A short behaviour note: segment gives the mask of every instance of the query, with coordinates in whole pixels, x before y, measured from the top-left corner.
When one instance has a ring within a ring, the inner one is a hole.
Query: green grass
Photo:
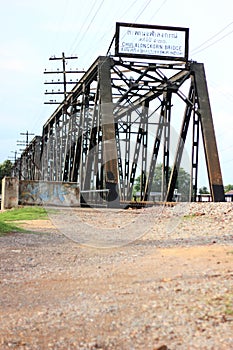
[[[18,232],[26,231],[21,228],[13,224],[8,223],[4,222],[3,223],[0,219],[0,236],[2,236],[7,233]]]
[[[14,225],[14,221],[34,220],[41,219],[39,220],[47,219],[47,214],[45,209],[44,208],[35,206],[36,207],[25,207],[8,210],[1,213],[0,214],[0,235],[3,235],[7,233],[14,232],[27,232],[21,228],[15,224]]]
[[[0,221],[11,221],[26,220],[47,219],[47,215],[46,210],[42,207],[34,206],[32,207],[25,207],[8,210],[0,214]]]
[[[193,219],[197,216],[194,214],[186,214],[188,215],[184,215],[183,218],[185,220]]]

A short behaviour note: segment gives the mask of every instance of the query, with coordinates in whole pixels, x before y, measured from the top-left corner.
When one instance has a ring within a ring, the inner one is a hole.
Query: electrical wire
[[[200,50],[194,53],[197,54],[203,51],[217,43],[222,40],[226,37],[233,33],[233,30],[231,31],[222,37],[212,43]]]
[[[95,44],[94,48],[92,45],[93,52],[95,51],[97,47],[100,47],[104,38],[112,32],[113,33],[114,33],[115,21],[114,24],[112,24],[109,26],[108,29],[104,30],[104,32],[99,39],[95,40]],[[133,7],[134,7],[137,2],[141,0],[132,0],[134,1],[130,4],[129,5],[123,13],[124,14],[118,15],[118,14],[116,15],[112,18],[110,18],[110,22],[112,23],[113,21],[114,18],[118,16],[118,17],[123,18],[127,12],[128,14],[129,12],[129,10]],[[83,56],[85,57],[89,50],[89,47],[87,47],[87,49],[83,52]],[[106,44],[109,45],[109,42]]]
[[[214,35],[198,46],[190,53],[195,54],[196,54],[205,50],[211,46],[212,46],[218,42],[222,40],[226,37],[233,33],[233,30],[232,30],[216,40],[203,48],[202,47],[209,42],[215,38],[229,27],[233,24],[233,22],[230,22],[230,23]]]
[[[125,14],[128,13],[128,12],[131,8],[132,7],[136,4],[137,1],[138,3],[138,0],[134,0],[134,2],[126,9],[128,10],[124,10],[126,11],[120,16],[123,17],[124,17]]]
[[[95,46],[96,48],[109,33],[113,28],[113,25],[110,26],[108,30],[105,30],[105,31],[100,38],[96,41],[95,42],[96,44]],[[90,27],[90,26],[93,22],[94,18],[96,17],[97,13],[96,13],[90,22],[86,30],[83,34],[79,41],[75,46],[76,47],[78,46],[83,39],[87,31]],[[140,0],[134,0],[127,8],[120,17],[124,17],[126,13],[128,13],[131,8],[135,6],[135,4]],[[144,12],[151,2],[151,0],[149,0],[146,5],[143,6],[143,7],[138,14],[135,20],[136,21],[142,14]],[[162,8],[167,1],[168,0],[165,0],[156,11],[153,15],[153,16],[158,13],[161,8]],[[89,11],[88,15],[87,15],[85,20],[82,25],[80,31],[81,32],[84,27],[84,24],[90,16],[91,11]],[[75,42],[77,42],[77,39],[79,35],[77,35],[72,45],[72,49],[74,46]],[[100,8],[102,4],[101,2],[100,6]],[[97,11],[98,13],[98,8]]]
[[[147,4],[141,9],[140,8],[140,12],[137,15],[134,21],[134,23],[135,23],[146,9],[151,2],[153,0],[149,0]],[[156,14],[160,9],[160,8],[164,5],[167,0],[165,0],[161,6],[156,10]],[[131,8],[135,3],[136,5],[137,0],[135,0],[132,5],[131,4],[129,8]],[[129,11],[127,10],[126,10],[123,15],[123,17],[125,13]],[[106,35],[104,34],[102,37],[103,37]]]
[[[233,21],[231,22],[226,26],[223,28],[218,32],[205,41],[194,49],[193,51],[196,51],[197,50],[213,39],[223,32],[223,31],[233,24]]]
[[[102,0],[96,11],[90,21],[85,31],[79,41],[76,45],[74,50],[78,47],[84,38],[88,31],[91,25],[96,17],[102,6],[105,0]]]
[[[146,9],[152,0],[149,0],[148,2],[142,9],[135,19],[135,23],[137,21],[142,14]]]
[[[93,6],[96,1],[97,0],[93,0],[92,4],[90,5],[90,9],[82,24],[78,34],[74,37],[76,38],[74,39],[69,51],[73,53],[75,52],[72,52],[72,49],[76,43],[76,42],[78,39],[80,35],[80,34],[84,28],[84,27],[87,22],[87,20],[90,16],[94,8],[94,6]]]
[[[99,41],[100,43],[103,39],[109,32],[110,31],[114,28],[115,24],[115,23],[112,25],[107,30],[106,29],[104,33],[98,41],[98,45],[99,43]],[[120,17],[123,18],[126,13],[128,13],[128,12],[131,8],[132,7],[136,4],[136,2],[140,1],[138,0],[134,0],[132,4],[129,5],[129,6]]]
[[[228,101],[224,102],[226,101],[222,101],[222,104],[225,106],[227,102],[228,104],[233,102],[233,95],[229,93],[223,92],[225,91],[221,88],[219,86],[217,83],[211,80],[209,80],[209,84],[213,90],[214,91],[214,95],[218,95],[218,96],[222,95],[220,96]],[[230,130],[228,126],[227,127],[228,123],[226,123],[225,129],[223,124],[222,123],[221,132],[218,132],[218,128],[216,131],[216,135],[219,140],[222,140],[222,136],[224,136],[226,139],[226,135],[231,132],[231,128]],[[224,151],[228,149],[225,148],[220,151]],[[231,147],[233,147],[232,145]],[[230,140],[230,137],[229,138]]]
[[[222,161],[223,164],[228,163],[233,161],[233,158],[228,160]]]
[[[52,38],[53,46],[55,47],[60,39],[59,31],[64,28],[65,20],[67,16],[68,12],[68,8],[71,0],[67,0],[62,6],[60,3],[60,7],[59,9],[59,4],[56,8],[57,13],[56,20],[54,24],[55,29],[59,28],[59,30],[53,31],[53,40]],[[47,36],[47,40],[49,40],[49,36]],[[59,17],[58,13],[59,15],[61,11],[61,15]]]
[[[233,145],[232,145],[230,146],[229,146],[223,149],[220,149],[220,152],[224,152],[232,148],[233,148]]]
[[[95,40],[95,47],[101,46],[100,45],[105,37],[110,34],[108,33],[111,31],[112,31],[114,26],[112,24],[107,31],[106,29],[104,32],[98,40]],[[134,22],[136,22],[138,18],[139,18],[149,5],[151,2],[151,0],[149,0],[146,5],[143,6],[143,8],[141,8],[139,13],[138,13]],[[134,0],[127,8],[120,17],[124,17],[126,13],[128,13],[131,8],[135,6],[138,1],[139,0]],[[162,4],[158,7],[153,15],[153,18],[165,4],[167,1],[168,0],[164,0]],[[85,35],[85,33],[84,33],[76,46],[77,48],[78,44],[82,41],[82,39]],[[85,56],[87,52],[88,50],[89,52],[89,46],[86,51],[82,54]],[[92,19],[90,24],[94,23]],[[77,38],[74,40],[77,41]],[[88,16],[86,17],[89,17],[89,13]],[[90,25],[89,26],[90,28]],[[83,26],[82,27],[83,29]]]
[[[168,0],[164,0],[162,4],[160,6],[155,12],[150,19],[150,21],[154,18],[161,9],[165,4],[167,1]]]

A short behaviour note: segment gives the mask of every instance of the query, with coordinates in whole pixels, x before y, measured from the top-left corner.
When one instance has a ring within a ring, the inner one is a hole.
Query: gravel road
[[[0,274],[0,349],[79,349],[156,350],[175,350],[198,349],[229,350],[233,348],[233,203],[193,203],[161,208],[155,207],[133,210],[99,210],[74,208],[69,210],[49,211],[49,220],[24,222],[23,225],[30,233],[12,233],[0,238],[0,255],[1,259]]]

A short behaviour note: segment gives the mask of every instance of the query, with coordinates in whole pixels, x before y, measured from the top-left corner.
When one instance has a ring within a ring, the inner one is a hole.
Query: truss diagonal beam
[[[171,202],[173,200],[173,196],[180,167],[182,157],[186,139],[192,111],[193,111],[195,92],[194,87],[194,82],[192,82],[190,87],[189,94],[186,106],[183,120],[177,148],[174,161],[174,165],[173,165],[170,177],[167,194],[167,201]]]

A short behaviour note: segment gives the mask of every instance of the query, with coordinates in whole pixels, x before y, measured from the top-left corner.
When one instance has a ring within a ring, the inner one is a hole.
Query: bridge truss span
[[[35,173],[41,180],[78,182],[81,191],[92,193],[96,190],[105,190],[101,196],[107,196],[109,203],[129,201],[136,195],[142,201],[149,201],[155,191],[155,183],[160,169],[159,179],[160,183],[159,200],[166,201],[174,200],[175,193],[180,193],[181,199],[186,201],[195,200],[197,193],[198,166],[201,134],[211,194],[214,201],[224,201],[224,195],[221,172],[204,68],[204,64],[192,62],[157,63],[151,60],[142,60],[123,59],[118,57],[100,56],[83,76],[68,96],[55,111],[43,127],[40,148],[35,150],[38,163],[30,162],[30,172],[23,168],[24,177],[32,179]],[[180,170],[184,168],[189,177],[185,192],[178,186]],[[33,171],[33,167],[40,168],[40,173]]]

